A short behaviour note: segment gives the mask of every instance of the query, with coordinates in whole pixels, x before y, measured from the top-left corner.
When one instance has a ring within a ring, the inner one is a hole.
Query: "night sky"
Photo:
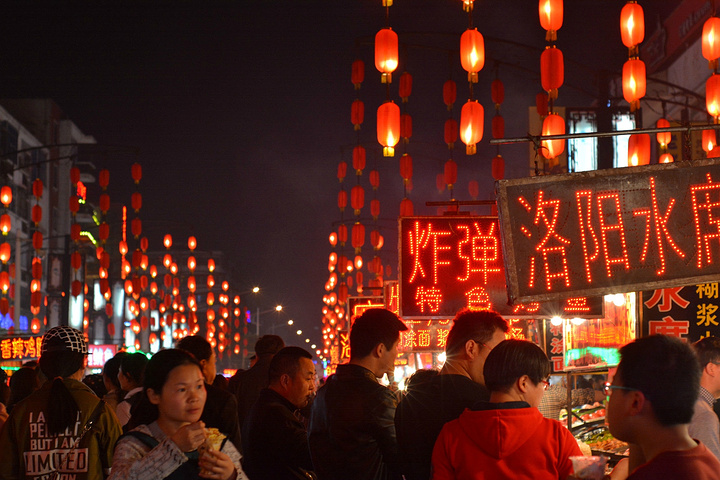
[[[342,217],[337,207],[337,162],[352,162],[352,147],[360,141],[368,150],[368,163],[360,183],[366,188],[366,206],[361,219],[371,230],[369,170],[380,171],[381,232],[386,239],[381,257],[397,276],[397,216],[403,192],[398,163],[403,150],[414,157],[414,187],[410,195],[417,215],[437,213],[424,202],[450,199],[449,191],[437,192],[436,177],[451,154],[443,140],[443,125],[448,113],[442,101],[442,84],[450,77],[458,83],[458,99],[453,112],[456,119],[470,92],[456,50],[469,21],[458,0],[396,0],[388,20],[401,39],[401,62],[394,79],[406,70],[413,75],[413,90],[406,111],[413,116],[413,136],[406,148],[399,144],[395,158],[383,158],[375,133],[375,109],[387,96],[373,62],[373,37],[387,22],[380,0],[92,1],[44,2],[0,0],[0,97],[52,98],[85,134],[94,136],[99,144],[137,147],[144,170],[142,219],[153,250],[161,248],[162,233],[172,233],[178,245],[194,234],[201,250],[225,251],[238,291],[261,286],[260,308],[266,310],[280,302],[286,310],[276,321],[292,318],[305,331],[319,327],[329,252],[328,235]],[[469,201],[468,180],[479,181],[482,199],[493,199],[490,161],[498,149],[488,143],[493,112],[489,84],[497,76],[505,82],[505,100],[501,108],[508,137],[527,135],[528,110],[539,91],[539,56],[546,42],[538,20],[537,2],[524,0],[476,1],[473,23],[485,37],[487,60],[473,94],[485,107],[485,135],[476,155],[467,157],[459,140],[452,154],[459,168],[455,198]],[[565,21],[556,41],[565,56],[565,84],[560,90],[559,105],[590,106],[596,93],[598,71],[620,72],[627,53],[619,34],[620,0],[566,0]],[[357,57],[365,60],[365,81],[358,95],[365,103],[365,121],[358,137],[350,121],[350,105],[357,96],[350,81],[351,63]],[[508,178],[528,175],[528,145],[501,146]],[[110,160],[111,183],[117,190],[113,201],[130,201],[130,160]],[[658,5],[645,7],[647,39],[654,28]],[[368,236],[363,252],[366,262],[372,258]],[[396,80],[390,88],[391,98],[399,103]],[[276,331],[288,339],[295,336],[283,326]],[[357,183],[350,167],[346,189]],[[311,341],[320,342],[319,330],[311,331]],[[347,208],[342,219],[350,220],[353,212]],[[273,313],[262,317],[272,322]]]

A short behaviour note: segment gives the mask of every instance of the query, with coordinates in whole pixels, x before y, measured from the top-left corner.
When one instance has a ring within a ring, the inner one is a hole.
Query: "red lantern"
[[[505,171],[504,158],[500,155],[498,155],[493,158],[492,163],[491,169],[492,175],[495,180],[499,180],[504,178],[504,169]]]
[[[408,154],[403,154],[400,160],[400,172],[401,176],[404,180],[405,183],[412,178],[413,172],[413,162],[412,157]]]
[[[351,80],[356,90],[360,88],[361,85],[364,80],[364,63],[361,59],[356,59],[352,64]]]
[[[476,101],[469,100],[463,107],[461,111],[460,132],[460,138],[466,146],[466,153],[469,155],[476,153],[476,144],[482,140],[484,124],[484,110],[481,104]]]
[[[71,183],[73,184],[77,184],[80,180],[80,172],[79,168],[73,166],[70,170],[70,175]]]
[[[361,175],[363,170],[366,165],[366,152],[365,148],[360,145],[358,145],[353,148],[353,167],[357,176]]]
[[[407,198],[405,198],[401,201],[400,206],[400,216],[403,217],[410,217],[414,215],[414,211],[413,204],[411,200]]]
[[[345,225],[339,225],[338,228],[338,239],[342,247],[343,246],[344,246],[347,240],[347,226]]]
[[[7,207],[9,206],[12,201],[12,190],[10,186],[4,185],[0,190],[0,202]]]
[[[73,269],[77,270],[81,268],[82,266],[82,257],[80,253],[76,251],[71,254],[71,265]]]
[[[717,144],[716,139],[716,133],[714,129],[702,130],[702,149],[707,153],[713,150]]]
[[[560,29],[563,23],[563,0],[539,0],[539,19],[542,28],[548,32],[549,36],[551,32],[555,32]],[[547,40],[551,41],[556,38],[553,36]]]
[[[163,244],[167,250],[168,249],[171,248],[172,244],[172,237],[170,234],[166,234],[163,239]]]
[[[71,293],[73,297],[77,297],[82,293],[83,289],[83,283],[78,280],[74,280],[71,284]]]
[[[38,179],[36,179],[33,183],[32,187],[34,196],[39,199],[43,194],[43,188],[44,188],[42,180]]]
[[[188,247],[190,251],[194,251],[197,246],[197,241],[195,237],[194,236],[190,236],[188,239]]]
[[[134,237],[139,237],[142,233],[142,221],[138,218],[133,218],[131,222],[131,231]]]
[[[343,190],[341,190],[338,194],[338,206],[341,212],[346,208],[347,204],[347,191]]]
[[[382,104],[377,111],[377,137],[378,141],[383,147],[383,156],[394,156],[394,148],[400,138],[400,108],[394,103],[390,101]]]
[[[631,166],[648,165],[650,160],[650,154],[651,150],[650,143],[650,138],[649,134],[632,134],[628,141],[628,165]]]
[[[9,232],[11,228],[11,218],[8,214],[4,214],[0,216],[0,231],[1,231],[3,235],[7,235]]]
[[[378,71],[382,72],[382,83],[391,83],[391,75],[398,66],[398,35],[390,28],[381,29],[376,35],[375,40],[375,65]]]
[[[347,164],[345,161],[341,161],[340,163],[339,161],[338,167],[337,178],[338,178],[340,182],[342,182],[346,176],[347,172]]]
[[[458,125],[455,119],[450,118],[445,121],[444,130],[444,138],[445,142],[448,146],[448,148],[453,149],[454,143],[458,137]]]
[[[404,139],[406,143],[412,136],[412,119],[411,115],[407,114],[401,114],[400,132],[400,136]]]
[[[69,209],[72,213],[74,216],[79,210],[79,199],[77,195],[71,195],[69,199]]]
[[[373,189],[377,189],[379,186],[380,181],[379,176],[379,172],[376,170],[372,170],[369,175],[369,179],[370,183],[373,188]]]
[[[468,82],[477,83],[478,79],[477,73],[483,68],[485,59],[484,40],[482,35],[475,29],[468,29],[461,35],[460,50],[461,64],[463,69],[468,72]]]
[[[503,104],[505,92],[504,89],[504,85],[502,81],[496,78],[491,85],[491,99],[495,104],[497,109],[502,102]]]
[[[557,90],[561,87],[564,82],[564,58],[561,50],[557,48],[553,45],[546,48],[541,55],[541,84],[544,90],[548,92],[550,98],[557,98]]]
[[[659,143],[661,147],[665,148],[670,143],[671,139],[671,132],[658,132],[656,135],[657,142]],[[660,118],[656,124],[656,128],[660,129],[661,128],[670,128],[670,122],[664,118]]]
[[[9,243],[7,242],[3,242],[5,243],[0,244],[0,260],[4,264],[8,262],[11,256],[11,247]]]
[[[445,190],[446,184],[445,180],[444,173],[438,173],[436,177],[436,187],[439,193],[443,192]]]
[[[720,115],[720,75],[716,74],[712,74],[706,82],[706,107],[709,115],[716,118]]]
[[[361,210],[364,205],[364,189],[361,185],[357,185],[352,188],[351,193],[351,205],[354,210],[355,215],[359,215]]]
[[[446,184],[447,184],[449,188],[453,188],[453,186],[457,181],[457,164],[451,158],[445,163],[444,170],[444,180]]]
[[[43,241],[43,236],[42,232],[36,230],[33,234],[32,243],[34,249],[36,250],[40,250],[42,249]]]
[[[364,244],[365,240],[365,227],[361,223],[357,222],[352,226],[352,245],[356,250],[361,248]]]
[[[403,72],[400,78],[399,87],[399,95],[401,98],[403,103],[407,102],[410,95],[412,91],[412,75],[407,72]]]
[[[492,135],[494,139],[504,138],[505,134],[505,125],[504,118],[500,115],[495,115],[492,120]]]
[[[105,241],[109,238],[109,225],[104,222],[98,226],[98,235],[100,240]]]
[[[2,315],[6,315],[9,311],[9,300],[5,297],[4,297],[0,299],[0,312]]]
[[[103,190],[105,190],[109,184],[110,174],[109,175],[109,170],[105,169],[102,169],[99,173],[98,178],[98,182],[100,186]]]
[[[136,162],[131,167],[131,175],[136,185],[137,184],[138,184],[142,178],[142,168],[140,164]]]
[[[634,1],[628,1],[621,11],[620,23],[622,42],[626,47],[631,48],[640,44],[644,38],[644,13],[642,7]]]
[[[542,136],[561,135],[565,135],[565,124],[564,119],[555,113],[546,116],[543,122],[542,132]],[[542,144],[541,153],[546,159],[551,159],[556,157],[563,153],[565,148],[565,139],[557,139],[555,140],[544,140],[540,143]]]
[[[76,242],[80,240],[81,234],[81,225],[76,223],[72,224],[70,228],[71,232],[71,239]]]
[[[447,80],[443,86],[443,100],[449,110],[451,110],[453,105],[456,101],[457,89],[456,83],[452,80]]]
[[[644,62],[638,59],[631,59],[626,61],[623,67],[622,80],[623,95],[625,99],[631,106],[631,112],[638,108],[640,99],[644,97],[646,93],[646,70]]]
[[[100,210],[104,213],[105,213],[109,210],[110,206],[110,195],[104,193],[100,195],[99,204]]]
[[[720,18],[713,16],[706,20],[703,27],[702,36],[702,54],[711,64],[711,69],[713,64],[720,56]]]
[[[364,120],[364,104],[361,100],[357,99],[353,101],[351,109],[351,121],[354,126],[354,130],[360,130],[360,127]]]
[[[142,205],[142,195],[138,192],[134,192],[131,197],[131,205],[134,211],[137,212],[141,209]]]
[[[471,197],[471,198],[476,199],[479,195],[479,183],[475,180],[471,180],[468,184],[468,191]]]

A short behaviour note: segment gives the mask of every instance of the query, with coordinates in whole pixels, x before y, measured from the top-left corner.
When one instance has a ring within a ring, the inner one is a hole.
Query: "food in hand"
[[[216,428],[206,428],[207,439],[206,443],[209,448],[215,450],[220,450],[222,445],[222,441],[227,437]]]

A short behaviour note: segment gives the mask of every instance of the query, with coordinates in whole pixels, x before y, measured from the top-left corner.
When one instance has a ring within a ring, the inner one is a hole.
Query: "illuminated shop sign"
[[[602,316],[602,298],[571,298],[555,301],[508,305],[504,262],[497,217],[476,216],[468,217],[406,217],[400,219],[400,284],[399,295],[400,313],[403,318],[451,318],[464,307],[493,310],[506,317],[519,318],[533,318],[559,316],[583,317],[588,318]]]
[[[15,336],[0,339],[0,360],[5,361],[11,360],[16,361],[22,361],[35,360],[40,356],[42,340],[42,336]]]
[[[517,303],[613,293],[647,290],[715,281],[720,273],[720,163],[714,160],[703,160],[690,163],[677,163],[498,181],[496,186],[510,298]]]
[[[717,282],[708,283],[682,287],[659,289],[642,293],[642,305],[643,319],[642,328],[643,336],[655,334],[660,334],[679,337],[688,342],[694,342],[702,338],[710,336],[720,336],[720,290]]]
[[[117,345],[92,345],[88,345],[88,367],[93,368],[100,368],[104,366],[107,360],[113,357],[117,352]]]

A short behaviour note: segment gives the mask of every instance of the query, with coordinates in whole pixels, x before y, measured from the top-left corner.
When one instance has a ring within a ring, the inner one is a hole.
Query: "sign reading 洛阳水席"
[[[503,255],[497,217],[485,216],[443,216],[439,217],[405,217],[400,219],[400,286],[399,293],[400,315],[405,319],[438,318],[452,318],[461,308],[469,308],[493,310],[508,318],[540,318],[557,316],[593,318],[603,316],[603,302],[601,297],[587,298],[571,298],[555,301],[510,305],[508,303]]]
[[[715,281],[720,273],[720,162],[712,159],[689,163],[677,163],[498,181],[496,187],[510,299],[514,302],[542,301],[562,298],[656,289]]]

